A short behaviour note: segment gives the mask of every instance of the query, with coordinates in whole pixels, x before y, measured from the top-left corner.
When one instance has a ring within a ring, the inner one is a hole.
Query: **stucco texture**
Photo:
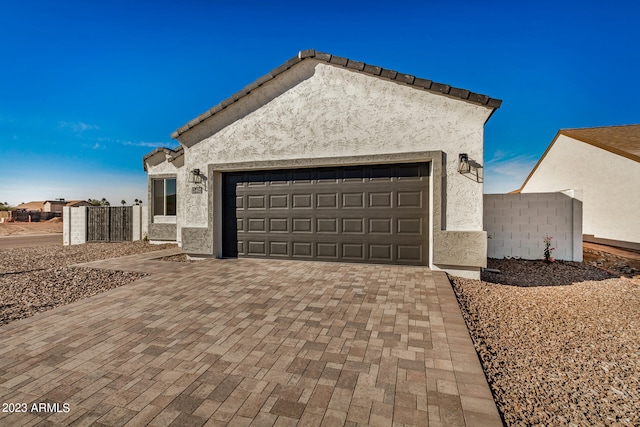
[[[598,238],[629,242],[640,243],[640,222],[637,217],[640,210],[640,194],[637,190],[637,186],[640,181],[640,163],[560,134],[522,189],[522,193],[560,191],[570,189],[575,190],[576,198],[583,202],[583,233],[593,235]]]
[[[458,153],[467,152],[470,158],[480,162],[483,157],[483,127],[492,109],[355,72],[309,59],[297,65],[248,97],[243,98],[222,112],[226,117],[212,117],[193,130],[202,141],[185,150],[185,156],[194,162],[187,168],[197,167],[204,169],[204,162],[198,164],[198,159],[212,159],[216,163],[350,156],[436,150],[446,152],[447,197],[446,224],[448,230],[482,230],[482,185],[457,173]],[[187,226],[201,226],[204,216],[187,219]],[[189,204],[189,195],[183,203]]]
[[[437,169],[433,169],[430,210],[426,212],[432,225],[430,248],[436,252],[440,249],[432,246],[436,239],[442,248],[439,258],[448,265],[469,266],[476,271],[486,263],[486,234],[483,230],[483,184],[470,176],[458,174],[458,154],[467,153],[471,161],[481,165],[483,157],[484,124],[495,108],[470,102],[312,59],[306,59],[252,91],[178,136],[184,151],[184,165],[169,167],[153,156],[146,161],[149,177],[176,173],[178,193],[177,237],[180,242],[182,228],[193,230],[184,235],[206,234],[206,239],[213,239],[213,245],[200,243],[185,246],[194,248],[202,246],[202,253],[219,252],[219,225],[220,188],[215,176],[223,171],[257,169],[261,165],[276,168],[301,167],[295,165],[332,166],[349,164],[348,159],[371,159],[375,163],[392,163],[399,156],[405,161],[425,161],[423,153],[438,153]],[[205,173],[204,192],[193,191],[194,185],[189,182],[189,172],[195,168]],[[457,256],[456,248],[460,243],[467,251]],[[433,262],[438,256],[431,255],[429,266],[437,268]],[[469,236],[449,232],[469,232]]]

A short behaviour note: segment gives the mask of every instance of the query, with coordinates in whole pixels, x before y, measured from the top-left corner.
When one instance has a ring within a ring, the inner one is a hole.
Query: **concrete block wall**
[[[87,217],[87,207],[63,207],[63,245],[67,246],[86,243],[86,237],[87,233],[86,229]]]
[[[512,257],[526,259],[544,259],[544,237],[548,236],[552,237],[553,257],[559,260],[582,261],[582,203],[573,197],[572,191],[552,193],[500,194],[484,194],[484,227],[488,237],[488,258],[499,258]]]
[[[63,207],[63,245],[66,246],[86,243],[87,229],[87,207]],[[148,235],[148,222],[147,218],[148,206],[133,206],[132,240],[135,241],[143,239]]]

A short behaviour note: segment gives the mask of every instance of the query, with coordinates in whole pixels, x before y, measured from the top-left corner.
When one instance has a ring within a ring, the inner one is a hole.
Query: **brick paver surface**
[[[0,327],[0,399],[6,411],[17,409],[7,404],[27,404],[27,413],[0,412],[0,425],[123,425],[129,426],[204,425],[309,426],[358,425],[481,426],[502,425],[446,275],[419,267],[262,260],[208,260],[190,264],[148,260],[151,254],[93,263],[94,267],[144,271],[152,274],[133,283],[69,305]]]

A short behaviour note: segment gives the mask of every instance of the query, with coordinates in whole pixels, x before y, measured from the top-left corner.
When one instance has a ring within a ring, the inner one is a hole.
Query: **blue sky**
[[[637,24],[640,8],[636,2],[600,2],[426,1],[383,2],[369,1],[180,1],[36,1],[0,2],[0,201],[15,204],[32,200],[106,198],[113,203],[146,198],[146,176],[142,167],[142,156],[159,146],[176,147],[171,132],[304,49],[311,48],[482,93],[504,101],[485,127],[485,192],[503,192],[517,189],[559,129],[639,123],[640,30]]]

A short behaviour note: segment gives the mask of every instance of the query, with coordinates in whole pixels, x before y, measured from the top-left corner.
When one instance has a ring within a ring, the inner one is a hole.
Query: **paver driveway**
[[[28,413],[0,413],[0,425],[232,425],[372,425],[491,426],[501,422],[446,275],[418,267],[389,266],[262,260],[210,260],[187,264],[146,260],[154,255],[147,254],[90,264],[95,267],[152,272],[141,280],[82,301],[0,327],[0,402],[28,404]],[[59,403],[60,413],[31,412],[33,402]]]

